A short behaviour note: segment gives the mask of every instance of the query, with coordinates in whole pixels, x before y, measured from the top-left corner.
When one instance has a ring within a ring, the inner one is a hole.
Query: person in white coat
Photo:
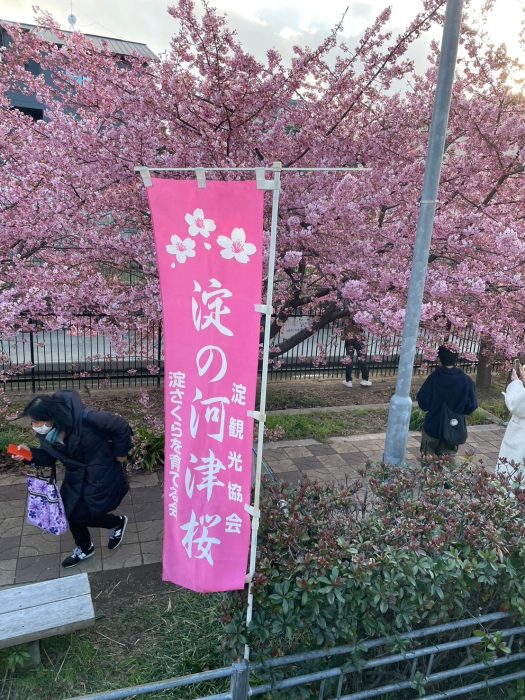
[[[516,361],[511,377],[511,381],[503,393],[506,405],[511,414],[511,418],[507,426],[501,445],[496,468],[496,473],[507,475],[511,478],[511,481],[516,482],[516,478],[520,473],[522,478],[521,488],[525,488],[525,388],[524,384],[525,372],[522,366]]]

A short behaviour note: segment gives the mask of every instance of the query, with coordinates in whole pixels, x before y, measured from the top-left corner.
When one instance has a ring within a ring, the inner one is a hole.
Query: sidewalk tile
[[[306,457],[311,457],[312,453],[310,452],[308,447],[299,447],[295,448],[285,447],[284,451],[290,458],[295,459]]]
[[[134,472],[130,479],[130,488],[133,490],[151,486],[158,486],[160,482],[160,475],[155,472],[150,473],[148,472]]]
[[[23,520],[21,516],[17,517],[12,517],[0,519],[0,539],[7,537],[19,536],[22,534],[23,524]]]
[[[288,464],[293,463],[292,458],[287,455],[284,450],[280,453],[272,453],[264,458],[266,462],[270,465],[279,464]]]
[[[276,462],[269,465],[274,473],[278,474],[290,471],[296,470],[296,464],[291,460],[287,460],[286,462],[282,461]]]
[[[132,490],[131,494],[131,498],[134,505],[140,503],[152,502],[157,501],[162,502],[163,498],[163,491],[162,487],[158,486],[152,486],[145,488],[137,488]]]
[[[318,457],[336,454],[335,450],[332,446],[321,444],[317,445],[313,445],[308,448],[313,455]]]
[[[15,574],[17,562],[16,558],[12,559],[3,559],[0,563],[0,586],[11,585],[15,582]]]
[[[115,550],[111,551],[106,549],[102,553],[102,566],[103,570],[111,570],[142,565],[142,557],[139,543],[134,543],[132,544],[122,544]]]
[[[350,453],[341,455],[344,460],[346,465],[357,466],[364,466],[368,458],[367,455],[357,452],[359,453]]]
[[[20,540],[19,557],[26,557],[37,556],[43,554],[52,554],[60,552],[60,538],[52,535],[47,535],[44,533],[37,533],[32,535],[23,535]]]
[[[316,457],[304,457],[306,458],[298,459],[296,462],[299,467],[302,471],[318,470],[323,468],[323,464],[322,460],[321,460]]]
[[[160,519],[163,517],[163,501],[152,501],[154,502],[134,503],[134,512],[136,522]]]
[[[22,499],[26,500],[25,499],[27,495],[27,488],[26,484],[16,484],[8,486],[2,486],[0,481],[0,502]]]
[[[18,554],[17,554],[20,544],[20,536],[14,536],[10,537],[5,537],[0,539],[0,560],[7,559],[17,558]]]
[[[107,532],[94,527],[91,531],[96,550],[94,556],[70,570],[61,569],[60,561],[72,551],[74,544],[70,532],[57,539],[44,533],[24,522],[25,508],[25,477],[21,475],[0,475],[0,586],[43,580],[78,573],[122,568],[161,561],[162,551],[163,517],[162,474],[136,472],[131,475],[130,490],[119,510],[128,515],[129,521],[124,543],[111,553],[107,548]],[[381,461],[384,447],[384,433],[330,439],[326,445],[309,439],[264,444],[264,457],[279,480],[297,483],[304,474],[320,482],[334,481],[342,485],[362,479],[357,472],[368,460]],[[476,462],[481,457],[489,470],[494,467],[504,431],[504,427],[476,426],[470,430],[472,441],[461,448],[460,453],[474,449]],[[407,460],[415,464],[419,459],[420,434],[412,431],[407,442]]]
[[[141,542],[142,557],[144,564],[148,564],[160,562],[162,561],[162,540],[155,540],[153,541]]]
[[[15,499],[17,500],[4,501],[0,503],[0,517],[5,518],[15,517],[19,517],[25,513],[26,499]]]
[[[118,511],[121,511],[127,507],[131,506],[132,503],[131,488],[123,499],[118,507]],[[140,489],[143,490],[150,490],[148,489]]]
[[[26,485],[26,475],[18,473],[16,474],[4,474],[0,475],[0,486],[5,487],[3,486],[8,486],[22,484]]]
[[[340,466],[345,464],[345,461],[342,455],[334,452],[334,454],[326,455],[322,460],[324,465],[329,468],[334,467]]]
[[[337,454],[358,453],[360,449],[356,446],[346,442],[344,443],[333,443],[333,446]]]
[[[137,522],[136,526],[138,539],[142,545],[144,542],[162,539],[163,532],[163,520],[151,520],[149,521]]]
[[[59,576],[60,562],[60,557],[59,553],[38,555],[18,559],[15,576],[15,584],[50,580]]]

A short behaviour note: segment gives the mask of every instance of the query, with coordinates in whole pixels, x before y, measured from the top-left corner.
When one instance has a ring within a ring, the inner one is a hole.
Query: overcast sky
[[[290,55],[294,44],[314,46],[329,32],[348,8],[342,35],[347,38],[357,37],[387,4],[386,0],[217,0],[210,0],[219,10],[227,13],[232,27],[236,29],[243,46],[258,58],[263,59],[267,48],[276,47],[287,59]],[[167,13],[168,0],[40,0],[0,0],[0,19],[27,22],[33,22],[33,5],[38,4],[43,9],[51,12],[64,28],[68,28],[67,19],[72,10],[77,19],[76,28],[84,32],[146,43],[157,54],[168,48],[170,38],[175,30],[175,23]],[[505,42],[513,55],[520,56],[518,41],[519,28],[524,16],[525,0],[498,0],[490,17],[485,17],[488,31],[495,43]],[[405,26],[420,4],[412,0],[390,0],[393,10],[391,25],[394,31]],[[420,40],[410,52],[420,70],[424,67],[428,40]],[[474,0],[478,8],[482,0]]]

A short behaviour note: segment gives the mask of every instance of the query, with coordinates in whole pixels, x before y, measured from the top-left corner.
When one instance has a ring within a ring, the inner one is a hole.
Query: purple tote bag
[[[27,477],[28,496],[27,501],[27,514],[26,518],[28,523],[35,526],[44,531],[56,535],[60,535],[67,531],[68,524],[63,503],[59,492],[57,488],[55,475],[54,473],[49,477],[43,477],[40,473],[35,476],[29,475]]]

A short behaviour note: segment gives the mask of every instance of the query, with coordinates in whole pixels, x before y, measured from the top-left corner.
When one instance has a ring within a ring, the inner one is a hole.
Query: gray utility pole
[[[448,0],[446,10],[436,91],[431,123],[429,143],[416,234],[410,283],[408,293],[398,373],[395,393],[390,402],[384,457],[386,463],[397,465],[404,463],[412,404],[410,392],[422,304],[440,176],[451,98],[458,46],[462,12],[463,0]]]

